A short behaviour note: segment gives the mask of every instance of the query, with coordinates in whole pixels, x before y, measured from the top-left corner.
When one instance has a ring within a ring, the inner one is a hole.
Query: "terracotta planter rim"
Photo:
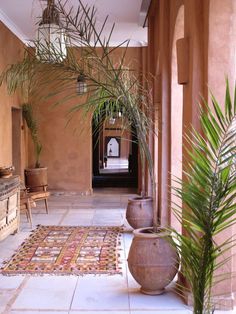
[[[128,202],[142,202],[149,201],[153,201],[153,198],[148,196],[143,198],[144,197],[139,196],[137,197],[133,197],[135,198],[128,199]]]
[[[39,167],[35,168],[37,167],[27,168],[26,167],[25,171],[40,170],[44,170],[45,169],[46,171],[47,167],[41,166]]]
[[[163,227],[159,227],[158,230],[160,232],[156,233],[152,232],[146,232],[149,230],[153,230],[153,227],[144,227],[146,228],[142,228],[136,229],[133,231],[133,233],[135,237],[148,238],[158,238],[169,237],[171,235],[170,231]]]

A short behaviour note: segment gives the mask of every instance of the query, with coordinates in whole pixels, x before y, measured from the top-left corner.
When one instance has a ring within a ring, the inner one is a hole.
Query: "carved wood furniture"
[[[50,195],[50,193],[51,192],[47,191],[47,185],[42,185],[44,186],[38,186],[33,188],[37,188],[37,191],[31,191],[30,188],[28,194],[34,202],[41,201],[39,200],[44,200],[45,204],[46,212],[48,215],[48,200],[47,200]]]
[[[45,203],[46,213],[48,213],[48,202],[47,200],[50,195],[50,193],[47,189],[47,167],[41,167],[37,168],[31,168],[25,169],[25,184],[29,195],[34,202],[41,201],[39,200],[44,200]]]
[[[20,180],[19,176],[13,176],[8,178],[0,178],[0,240],[2,240],[10,234],[17,232],[19,229],[19,220],[20,206],[19,208],[20,202]]]
[[[31,208],[36,206],[35,202],[34,202],[27,191],[27,189],[22,189],[20,192],[20,211],[26,213],[27,220],[30,222],[31,228],[33,227],[32,222],[32,215]]]

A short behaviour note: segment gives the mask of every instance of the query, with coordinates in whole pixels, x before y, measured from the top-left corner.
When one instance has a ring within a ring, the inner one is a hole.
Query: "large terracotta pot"
[[[25,183],[26,187],[30,189],[30,191],[37,191],[42,189],[42,187],[47,185],[47,168],[45,167],[41,167],[39,168],[31,168],[25,169]]]
[[[153,224],[153,199],[150,197],[144,197],[146,198],[139,197],[135,197],[137,198],[129,199],[128,202],[126,213],[126,218],[129,224],[135,229],[137,229],[147,227],[151,227]]]
[[[131,273],[134,278],[141,286],[141,292],[151,295],[154,295],[163,293],[165,288],[174,278],[178,270],[179,264],[179,258],[177,252],[171,243],[172,239],[168,231],[160,228],[158,233],[153,233],[153,228],[142,228],[134,231],[134,237],[130,249],[128,257],[128,266]]]

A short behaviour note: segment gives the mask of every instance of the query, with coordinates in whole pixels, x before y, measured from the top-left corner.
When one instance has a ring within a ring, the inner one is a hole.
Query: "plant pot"
[[[30,191],[38,191],[42,190],[42,187],[47,185],[47,167],[42,167],[38,168],[31,168],[25,169],[25,183],[26,187],[30,189]]]
[[[128,257],[128,266],[131,273],[134,278],[141,286],[140,292],[151,295],[163,294],[165,288],[174,278],[178,270],[179,264],[179,257],[177,252],[171,242],[172,240],[170,234],[167,230],[160,228],[158,233],[153,233],[153,228],[142,228],[140,229],[134,230],[134,237],[130,249]]]
[[[146,198],[139,197],[135,197],[137,198],[129,199],[128,202],[126,213],[126,218],[129,224],[135,229],[154,226],[153,225],[153,199],[150,197],[144,197]]]

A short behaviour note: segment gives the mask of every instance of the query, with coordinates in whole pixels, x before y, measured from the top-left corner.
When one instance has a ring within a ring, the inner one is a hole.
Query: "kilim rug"
[[[118,247],[121,229],[117,227],[94,227],[50,226],[38,226],[26,240],[21,245],[10,261],[5,264],[1,269],[1,273],[6,275],[29,274],[81,275],[88,274],[116,274],[121,273],[119,260]]]

